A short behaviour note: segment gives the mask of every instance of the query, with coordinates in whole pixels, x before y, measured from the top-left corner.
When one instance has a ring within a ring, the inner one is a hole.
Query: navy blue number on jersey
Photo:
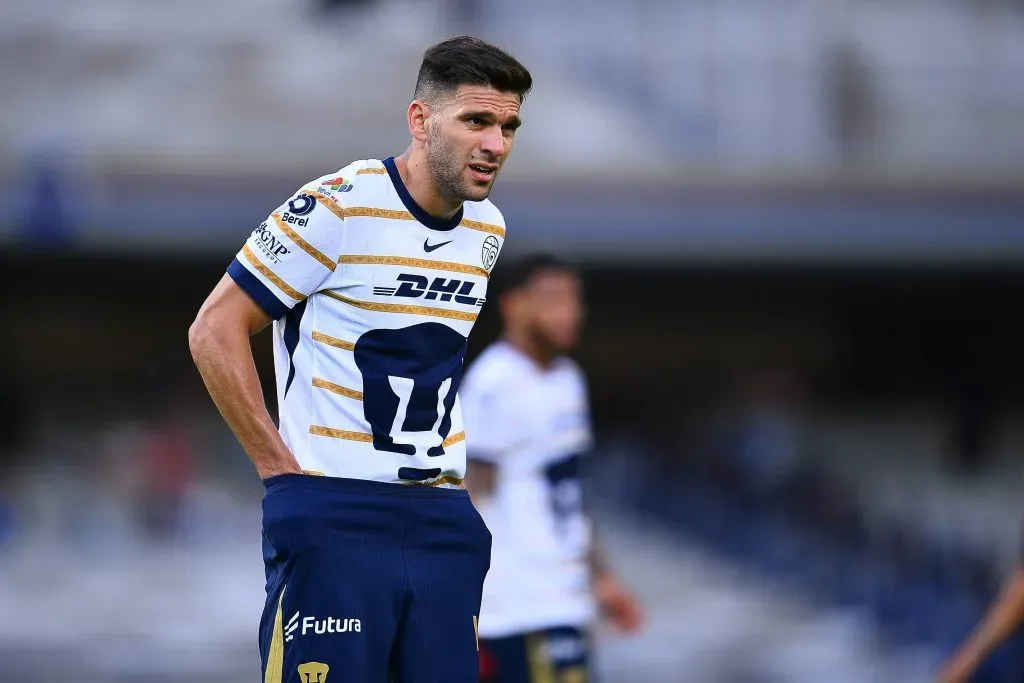
[[[549,486],[550,505],[557,531],[563,534],[567,532],[569,523],[573,517],[582,513],[582,489],[580,475],[580,469],[581,459],[579,455],[574,455],[552,463],[545,468],[544,473]]]
[[[451,430],[451,414],[461,379],[467,338],[441,323],[423,323],[406,328],[371,330],[360,337],[355,345],[354,359],[363,379],[363,397],[364,415],[371,426],[374,447],[378,450],[413,456],[417,451],[416,445],[403,440],[403,436],[420,438],[429,432],[427,455],[433,457],[445,454],[442,443]],[[439,475],[440,469],[401,468],[399,477],[417,480]]]

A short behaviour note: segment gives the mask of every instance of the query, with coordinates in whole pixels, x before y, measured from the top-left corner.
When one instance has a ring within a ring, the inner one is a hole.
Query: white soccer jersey
[[[568,358],[558,359],[550,368],[542,368],[510,344],[498,341],[483,352],[467,372],[462,395],[468,435],[467,444],[469,456],[497,466],[496,490],[481,512],[492,534],[492,564],[485,581],[479,628],[481,637],[500,637],[558,626],[583,626],[594,617],[588,560],[590,528],[582,506],[580,460],[592,445],[586,383],[580,368]]]
[[[359,161],[304,186],[252,233],[227,272],[273,318],[274,350],[281,436],[304,470],[330,476],[398,483],[460,486],[465,472],[465,438],[458,395],[467,338],[484,302],[487,282],[505,237],[504,218],[490,201],[467,203],[450,221],[430,216],[413,201],[391,159]]]

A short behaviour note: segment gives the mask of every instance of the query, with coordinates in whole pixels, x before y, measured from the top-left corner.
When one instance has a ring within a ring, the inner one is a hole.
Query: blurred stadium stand
[[[638,639],[620,640],[602,632],[601,665],[608,683],[920,683],[967,630],[1021,551],[1019,491],[1024,484],[1024,331],[1014,318],[1024,291],[1024,5],[1010,1],[708,0],[622,2],[437,0],[191,2],[163,5],[115,0],[40,0],[0,6],[0,276],[7,299],[0,353],[0,601],[0,681],[244,681],[257,676],[255,627],[262,594],[258,522],[260,489],[243,454],[217,417],[189,360],[184,336],[197,307],[252,227],[307,178],[335,170],[350,159],[401,153],[407,143],[403,117],[423,47],[451,33],[469,31],[502,42],[533,68],[538,88],[523,107],[525,125],[495,195],[510,224],[508,254],[546,247],[582,263],[592,308],[581,361],[589,371],[601,443],[593,482],[605,533],[618,565],[647,601],[652,625]],[[1006,683],[1024,671],[1023,644],[1011,642],[981,675],[982,683]],[[488,306],[471,343],[474,354],[496,333],[495,311]],[[254,342],[263,374],[270,376],[266,335]]]

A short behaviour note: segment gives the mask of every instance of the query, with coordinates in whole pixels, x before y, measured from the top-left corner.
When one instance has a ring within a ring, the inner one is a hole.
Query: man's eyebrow
[[[475,118],[487,121],[493,121],[497,118],[494,113],[489,111],[467,111],[462,113],[459,118],[466,120]],[[519,116],[514,115],[504,124],[513,128],[517,128],[521,126],[522,122]]]

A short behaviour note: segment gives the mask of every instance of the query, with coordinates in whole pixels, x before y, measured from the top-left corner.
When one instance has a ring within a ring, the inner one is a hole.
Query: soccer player
[[[1024,621],[1024,564],[1014,569],[1007,581],[1000,596],[989,609],[987,613],[973,633],[944,665],[938,677],[939,683],[968,683],[992,652],[1017,632]]]
[[[576,346],[583,314],[580,278],[569,266],[546,254],[526,257],[504,271],[499,303],[503,326],[503,337],[484,351],[467,372],[463,393],[469,460],[467,485],[493,536],[492,563],[485,584],[479,626],[481,641],[481,680],[485,683],[581,683],[588,679],[590,626],[598,607],[621,631],[632,632],[641,625],[641,612],[636,600],[621,587],[591,540],[590,520],[584,508],[580,476],[592,440],[585,378],[579,367],[565,355]]]
[[[467,338],[485,299],[486,286],[506,234],[502,215],[487,198],[513,146],[521,103],[533,84],[531,74],[509,54],[476,38],[456,37],[426,50],[406,118],[413,141],[401,157],[358,161],[304,185],[253,231],[199,312],[188,334],[193,357],[216,405],[266,483],[262,524],[267,600],[259,631],[264,683],[403,683],[476,683],[478,675],[477,622],[482,586],[489,565],[490,535],[462,485],[466,459],[459,389]],[[264,403],[248,339],[273,321],[279,428],[272,422]]]

